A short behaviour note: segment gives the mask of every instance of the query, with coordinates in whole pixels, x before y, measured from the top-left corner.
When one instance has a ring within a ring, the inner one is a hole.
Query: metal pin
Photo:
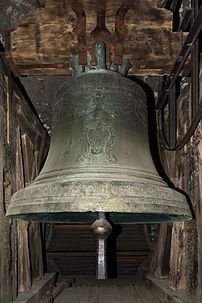
[[[75,57],[71,59],[70,64],[71,69],[72,69],[74,77],[76,75],[78,75],[84,72],[84,66],[80,65],[79,64],[79,59],[77,54]]]
[[[98,42],[96,45],[96,68],[97,70],[106,69],[106,48],[105,43],[101,42]]]
[[[130,59],[125,58],[123,63],[120,67],[119,71],[123,76],[127,76],[127,74],[129,70],[132,66],[129,60]]]

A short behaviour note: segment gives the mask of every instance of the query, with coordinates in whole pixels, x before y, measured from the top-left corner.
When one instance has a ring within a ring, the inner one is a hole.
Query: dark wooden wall
[[[189,293],[194,295],[198,293],[201,297],[202,255],[201,256],[202,248],[202,240],[201,242],[202,226],[201,221],[202,215],[201,211],[202,207],[201,173],[202,165],[201,167],[202,151],[202,125],[200,124],[190,142],[181,150],[177,152],[170,152],[162,151],[162,161],[167,172],[171,179],[177,187],[185,191],[189,196],[194,211],[195,219],[188,223],[177,223],[173,224],[169,234],[162,233],[162,236],[167,242],[169,237],[171,238],[170,256],[169,278],[172,285],[175,289],[185,289]]]
[[[19,293],[27,291],[31,286],[34,280],[43,278],[42,233],[42,227],[39,223],[29,222],[19,222],[13,221],[5,217],[6,211],[11,197],[14,192],[29,184],[34,177],[38,174],[47,151],[48,145],[48,135],[33,108],[17,79],[14,79],[6,64],[3,55],[0,58],[0,222],[0,257],[0,302],[4,303],[11,302]]]
[[[96,280],[96,240],[90,229],[90,225],[68,225],[57,224],[49,226],[47,237],[47,268],[49,272],[57,272],[64,276],[64,275],[73,276],[92,276]],[[146,238],[144,225],[139,225],[132,225],[114,226],[112,235],[108,238],[108,276],[115,278],[119,277],[122,275],[131,275],[141,282],[148,270],[149,258],[151,252]]]
[[[188,196],[188,201],[193,211],[193,220],[187,223],[161,224],[160,227],[159,237],[156,250],[153,255],[153,262],[151,265],[151,269],[154,275],[164,279],[168,277],[168,286],[176,290],[183,290],[191,302],[201,302],[202,294],[202,122],[200,122],[192,137],[184,147],[178,151],[169,151],[164,148],[161,139],[161,135],[159,138],[159,144],[161,160],[163,166],[167,174],[176,187],[184,191]],[[191,89],[188,81],[182,90],[178,100],[178,137],[183,136],[190,125],[191,105]],[[200,67],[200,82],[200,100],[202,100],[202,67]],[[190,84],[192,79],[190,76]]]

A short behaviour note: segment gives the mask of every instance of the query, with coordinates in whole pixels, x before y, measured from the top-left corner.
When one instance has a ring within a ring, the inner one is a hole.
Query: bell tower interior
[[[202,34],[202,7],[199,0],[147,0],[143,1],[117,0],[27,0],[0,1],[0,130],[0,303],[141,303],[159,303],[164,302],[181,303],[198,303],[202,301],[202,169],[202,131],[201,127],[202,107]]]

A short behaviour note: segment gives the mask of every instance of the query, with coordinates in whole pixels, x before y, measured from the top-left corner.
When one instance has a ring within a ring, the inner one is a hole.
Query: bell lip
[[[109,182],[105,181],[91,181],[82,180],[51,184],[33,184],[15,193],[12,198],[6,215],[9,217],[21,218],[26,214],[36,214],[42,213],[46,214],[65,213],[77,213],[96,212],[103,211],[109,213],[151,213],[168,215],[173,216],[179,216],[179,221],[191,220],[192,214],[185,196],[181,193],[175,190],[165,186],[159,186],[159,184],[141,183],[118,181]],[[172,222],[173,220],[168,221],[166,222]]]
[[[40,213],[34,212],[36,213],[31,213],[11,214],[7,215],[8,218],[16,220],[31,221],[50,223],[77,224],[92,224],[99,216],[98,212],[58,212],[52,213],[44,212],[38,212]],[[127,213],[112,212],[106,213],[107,219],[113,224],[154,224],[191,221],[193,218],[191,215],[179,214],[151,213],[144,212],[138,213],[139,212],[133,213]]]

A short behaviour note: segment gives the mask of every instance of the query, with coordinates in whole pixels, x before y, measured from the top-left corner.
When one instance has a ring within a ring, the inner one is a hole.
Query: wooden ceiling
[[[107,61],[109,65],[112,59],[116,64],[122,64],[123,58],[129,58],[133,65],[130,74],[135,75],[157,75],[169,73],[179,52],[180,46],[180,33],[176,32],[172,32],[172,12],[160,7],[162,2],[159,0],[96,0],[44,0],[44,7],[37,8],[23,18],[17,28],[7,33],[6,40],[6,55],[12,69],[17,76],[34,75],[71,75],[71,71],[69,68],[69,62],[74,55],[79,54],[79,60],[82,65],[86,63],[87,54],[91,55],[93,64],[95,60],[95,45],[96,41],[105,41],[107,48]]]

